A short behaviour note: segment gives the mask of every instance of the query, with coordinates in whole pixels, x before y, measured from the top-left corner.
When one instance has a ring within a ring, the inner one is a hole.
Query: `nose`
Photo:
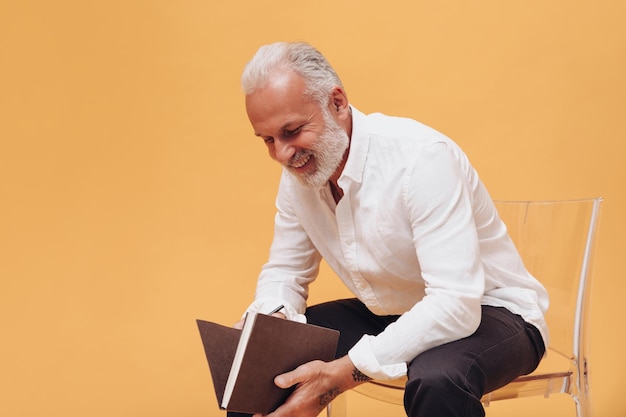
[[[293,146],[285,141],[279,139],[275,139],[274,144],[274,157],[276,161],[282,164],[288,164],[295,152],[295,150]]]

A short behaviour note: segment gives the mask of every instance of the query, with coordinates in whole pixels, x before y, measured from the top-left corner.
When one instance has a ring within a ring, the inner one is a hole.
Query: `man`
[[[409,376],[405,392],[405,410],[410,417],[484,416],[480,396],[534,370],[545,352],[548,334],[543,316],[549,301],[544,287],[527,272],[488,194],[464,153],[447,137],[415,121],[378,114],[365,115],[349,104],[345,90],[333,69],[317,50],[305,43],[278,43],[262,47],[245,68],[242,78],[248,116],[255,134],[266,143],[271,157],[284,166],[276,202],[275,234],[268,261],[260,272],[255,299],[247,311],[268,312],[283,303],[283,317],[338,329],[341,333],[336,361],[312,361],[276,378],[275,383],[280,387],[298,386],[286,403],[270,414],[274,417],[315,417],[335,396],[372,378],[387,379]],[[307,307],[308,285],[316,278],[322,257],[357,298]]]

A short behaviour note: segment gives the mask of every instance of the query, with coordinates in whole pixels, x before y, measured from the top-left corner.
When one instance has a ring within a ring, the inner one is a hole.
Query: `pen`
[[[285,305],[281,305],[279,306],[267,314],[270,315],[274,314],[278,312],[285,307],[283,306]]]

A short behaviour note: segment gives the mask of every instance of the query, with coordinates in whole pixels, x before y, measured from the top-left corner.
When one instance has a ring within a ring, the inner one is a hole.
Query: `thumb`
[[[279,375],[274,378],[274,383],[279,387],[285,389],[290,387],[294,385],[299,382],[296,379],[296,370],[282,374]]]
[[[302,383],[306,381],[319,371],[319,364],[323,363],[319,361],[312,361],[299,366],[292,371],[285,373],[279,375],[274,378],[274,382],[278,387],[283,388],[288,388],[297,384]]]

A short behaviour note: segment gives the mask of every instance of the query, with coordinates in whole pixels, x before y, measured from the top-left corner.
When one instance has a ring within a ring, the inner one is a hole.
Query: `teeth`
[[[299,161],[292,162],[291,165],[294,168],[300,168],[306,164],[310,159],[311,158],[311,154],[307,154],[304,158],[299,160]]]

